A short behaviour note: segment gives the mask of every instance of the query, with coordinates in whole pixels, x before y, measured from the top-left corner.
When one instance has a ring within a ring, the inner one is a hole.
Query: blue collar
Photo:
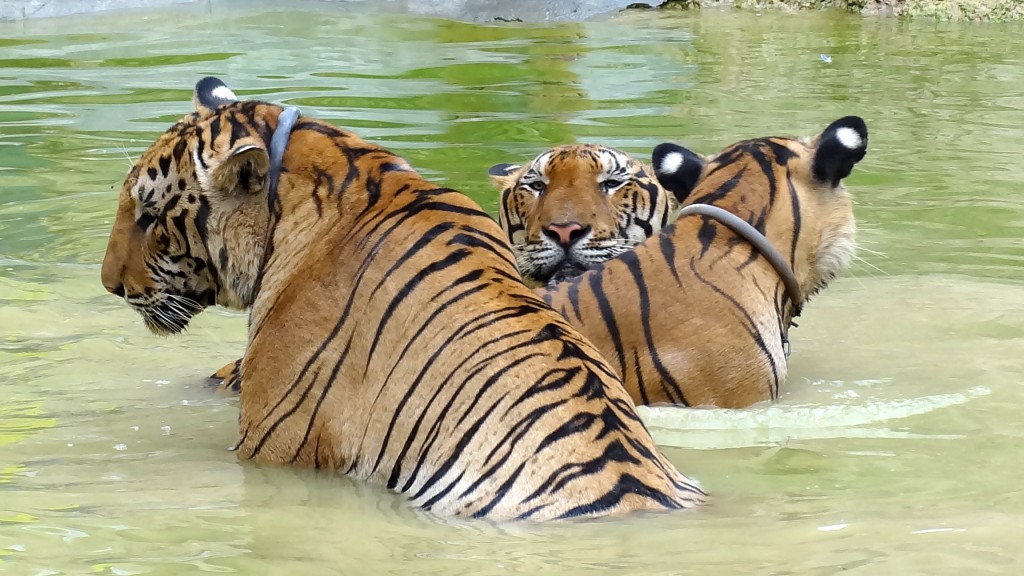
[[[297,107],[287,107],[280,113],[277,127],[272,135],[269,152],[270,164],[269,173],[268,198],[271,202],[271,207],[276,199],[277,188],[285,152],[290,135],[301,114]]]

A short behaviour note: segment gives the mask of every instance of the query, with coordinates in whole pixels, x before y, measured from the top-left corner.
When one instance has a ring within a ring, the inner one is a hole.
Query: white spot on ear
[[[673,174],[677,172],[684,163],[685,157],[680,152],[671,152],[664,157],[657,169],[658,173],[665,174]]]
[[[853,128],[847,127],[841,127],[836,132],[836,137],[842,145],[851,150],[857,149],[863,146],[863,139]]]
[[[212,90],[211,95],[215,98],[222,100],[238,101],[238,99],[235,93],[230,89],[227,86],[221,85]]]

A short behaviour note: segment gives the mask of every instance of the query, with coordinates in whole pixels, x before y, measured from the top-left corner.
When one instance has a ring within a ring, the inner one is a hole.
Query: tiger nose
[[[548,225],[544,230],[544,234],[554,241],[563,246],[570,246],[584,236],[590,231],[590,226],[583,227],[579,222],[569,222],[567,223],[557,223]]]
[[[110,293],[123,298],[125,295],[125,290],[123,284],[119,282],[108,282],[104,281],[104,286],[106,290]]]

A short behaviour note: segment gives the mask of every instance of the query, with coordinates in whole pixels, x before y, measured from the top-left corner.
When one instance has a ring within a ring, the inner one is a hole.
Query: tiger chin
[[[654,149],[652,160],[658,180],[681,203],[684,213],[706,203],[738,217],[775,249],[762,250],[718,220],[702,214],[685,215],[633,248],[565,282],[538,288],[538,293],[596,345],[622,376],[634,403],[738,408],[777,398],[787,373],[788,327],[808,298],[824,288],[846,268],[854,254],[856,228],[851,199],[842,182],[867,152],[868,130],[862,118],[849,116],[835,121],[813,138],[766,137],[740,141],[707,158],[675,144],[663,144]],[[500,183],[503,213],[515,214],[501,220],[506,234],[513,242],[523,234],[509,222],[530,222],[541,229],[552,220],[538,210],[529,211],[545,200],[541,193],[536,204],[513,203],[510,188],[527,194],[533,180],[521,170]],[[565,163],[544,175],[548,181],[568,181],[587,172],[573,163]],[[582,215],[593,200],[577,196],[566,209]],[[784,263],[776,268],[765,255],[773,250]],[[507,165],[500,164],[491,170],[492,178]],[[786,286],[786,275],[792,276],[793,289]],[[580,227],[591,225],[589,220],[579,219]]]
[[[489,176],[500,192],[499,222],[512,244],[521,274],[531,286],[552,285],[580,274],[607,260],[630,250],[666,225],[678,200],[659,183],[653,169],[625,152],[602,145],[590,144],[560,145],[544,152],[525,164],[498,164],[489,169]]]
[[[102,268],[102,285],[141,313],[154,333],[178,333],[198,311],[213,304],[250,309],[249,340],[237,371],[241,386],[239,459],[340,472],[405,494],[414,504],[440,514],[495,519],[546,520],[680,509],[701,505],[706,495],[660,454],[618,378],[594,347],[523,284],[501,228],[466,195],[427,182],[399,157],[344,130],[271,103],[239,100],[221,80],[206,77],[195,86],[195,111],[170,128],[142,155],[125,180]]]

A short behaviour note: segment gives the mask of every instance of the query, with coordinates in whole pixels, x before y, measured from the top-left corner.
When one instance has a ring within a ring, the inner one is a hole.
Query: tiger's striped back
[[[104,283],[111,292],[195,294],[200,283],[205,293],[236,295],[251,311],[249,342],[243,359],[239,459],[339,471],[408,495],[416,504],[439,513],[500,519],[546,519],[685,508],[702,503],[704,495],[657,450],[617,377],[592,346],[520,282],[510,250],[497,224],[465,195],[427,183],[400,158],[347,132],[315,119],[299,119],[289,141],[276,194],[268,194],[261,178],[268,171],[261,155],[282,110],[279,106],[214,98],[222,83],[197,88],[198,114],[170,132],[143,156],[125,187],[104,265]],[[162,196],[153,229],[139,237],[137,207],[144,192],[182,180]],[[164,277],[143,263],[172,253],[163,263],[187,262],[187,269],[171,269]],[[145,316],[149,311],[139,298],[130,301]]]

